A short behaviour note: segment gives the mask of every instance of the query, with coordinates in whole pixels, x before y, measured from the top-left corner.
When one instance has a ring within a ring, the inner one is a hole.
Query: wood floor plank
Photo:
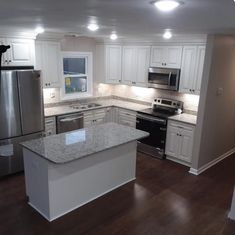
[[[138,154],[137,163],[137,180],[128,184],[107,194],[100,198],[50,223],[43,218],[33,209],[27,203],[25,192],[24,177],[23,173],[0,179],[0,235],[57,235],[61,234],[72,235],[156,235],[172,235],[235,235],[235,222],[227,219],[235,182],[235,155],[228,158],[224,161],[197,177],[189,174],[187,167],[165,160],[164,161],[152,158],[143,154]]]

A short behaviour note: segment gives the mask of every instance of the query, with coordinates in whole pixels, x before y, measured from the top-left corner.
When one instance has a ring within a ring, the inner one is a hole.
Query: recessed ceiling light
[[[168,31],[164,33],[163,36],[164,39],[168,39],[172,38],[172,33]]]
[[[173,0],[160,0],[155,2],[154,3],[154,4],[158,9],[162,11],[167,12],[171,11],[178,7],[180,4],[180,2]]]
[[[39,34],[44,33],[45,29],[44,31],[44,28],[41,27],[37,27],[35,30],[36,33]]]
[[[111,41],[112,40],[116,40],[118,37],[116,33],[112,33],[110,36]]]
[[[97,24],[93,23],[92,23],[90,24],[89,24],[87,28],[92,31],[95,31],[99,29],[99,26]]]

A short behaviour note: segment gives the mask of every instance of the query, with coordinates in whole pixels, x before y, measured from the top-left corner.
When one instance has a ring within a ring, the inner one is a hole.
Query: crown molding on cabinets
[[[175,35],[172,39],[168,40],[163,39],[162,34],[160,37],[159,35],[153,38],[145,38],[141,37],[134,39],[128,38],[130,39],[125,38],[121,38],[114,42],[107,38],[96,38],[96,43],[99,44],[103,44],[122,45],[129,45],[129,44],[138,46],[139,45],[151,45],[153,46],[158,45],[187,44],[195,44],[199,43],[200,44],[204,43],[205,44],[207,40],[207,35]]]

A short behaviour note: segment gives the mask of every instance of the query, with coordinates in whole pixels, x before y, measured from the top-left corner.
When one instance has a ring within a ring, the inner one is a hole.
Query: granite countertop
[[[182,122],[187,124],[196,125],[197,121],[197,116],[189,114],[183,113],[178,115],[177,115],[167,118],[170,120],[172,120]]]
[[[127,101],[124,101],[116,99],[103,99],[105,100],[100,100],[88,102],[91,103],[96,103],[102,105],[97,107],[79,110],[71,108],[72,105],[64,105],[47,108],[45,108],[44,113],[45,113],[45,117],[56,116],[60,115],[73,113],[80,112],[97,109],[102,108],[110,107],[113,106],[130,110],[134,111],[138,111],[152,107],[149,105],[145,105]],[[77,104],[73,104],[74,107]]]
[[[54,163],[59,164],[65,163],[102,151],[136,140],[141,139],[150,135],[146,132],[144,132],[130,127],[124,126],[114,123],[107,123],[100,125],[94,126],[87,128],[61,134],[33,140],[28,141],[21,143],[22,146],[29,150]]]

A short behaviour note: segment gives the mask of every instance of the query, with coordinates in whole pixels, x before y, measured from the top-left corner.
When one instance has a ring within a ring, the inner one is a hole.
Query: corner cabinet
[[[202,79],[204,64],[205,52],[206,48],[204,44],[203,46],[185,46],[183,50],[183,54],[182,65],[181,70],[180,85],[179,91],[183,93],[193,94],[198,95],[200,95],[200,91]]]
[[[36,41],[36,64],[35,68],[42,71],[41,72],[43,80],[43,87],[46,88],[53,88],[60,87],[60,77],[62,72],[62,68],[60,50],[60,44],[59,42],[45,41]]]
[[[1,38],[0,40],[0,44],[5,45],[10,45],[11,48],[5,53],[3,55],[2,65],[5,66],[34,66],[35,62],[35,40],[31,39],[13,38]]]
[[[168,122],[167,133],[166,148],[165,152],[167,156],[168,159],[175,161],[188,166],[191,164],[192,159],[192,155],[194,136],[194,130],[195,126],[179,122],[171,121]]]
[[[123,47],[122,66],[122,83],[125,84],[130,85],[145,86],[147,85],[147,81],[148,71],[150,59],[150,47],[146,46],[125,46]]]
[[[151,60],[150,65],[151,67],[168,68],[174,68],[179,69],[181,68],[181,64],[183,47],[181,46],[153,46],[151,49]]]

